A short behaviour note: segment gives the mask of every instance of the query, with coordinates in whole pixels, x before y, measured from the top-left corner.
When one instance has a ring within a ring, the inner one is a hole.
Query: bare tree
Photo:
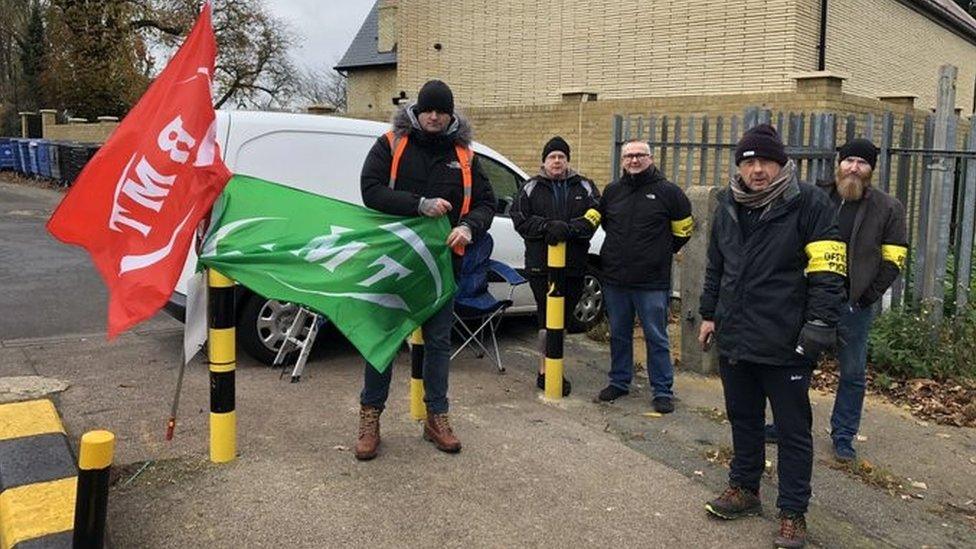
[[[302,69],[297,76],[291,101],[294,106],[301,107],[307,107],[311,105],[326,105],[334,108],[339,112],[344,112],[346,108],[346,78],[333,69],[329,68],[318,67]]]
[[[228,104],[244,108],[272,109],[285,107],[295,82],[295,69],[288,53],[295,40],[294,33],[284,21],[273,16],[262,0],[225,0],[214,4],[213,22],[218,48],[214,85],[216,108]],[[141,7],[137,16],[130,23],[131,29],[142,32],[153,48],[165,50],[175,48],[185,35],[198,13],[199,2],[195,0],[129,0]]]

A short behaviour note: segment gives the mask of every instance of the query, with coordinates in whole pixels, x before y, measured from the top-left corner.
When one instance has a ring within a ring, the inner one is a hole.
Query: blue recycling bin
[[[35,142],[36,146],[37,174],[42,177],[50,179],[51,177],[50,150],[50,142],[45,139],[36,139]]]
[[[6,138],[0,138],[0,170],[10,170],[15,168],[14,160],[13,147],[10,139]]]
[[[28,147],[29,139],[16,139],[18,155],[20,159],[20,170],[21,175],[26,176],[29,174],[29,158]]]

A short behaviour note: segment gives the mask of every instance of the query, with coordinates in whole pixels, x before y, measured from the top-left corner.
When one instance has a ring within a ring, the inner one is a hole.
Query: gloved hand
[[[594,231],[594,227],[585,217],[579,217],[569,221],[568,225],[569,227],[569,235],[573,237],[578,237],[582,235],[589,235]]]
[[[568,238],[570,229],[568,224],[566,222],[559,220],[552,220],[547,222],[546,227],[547,234],[546,239],[547,244],[554,245],[560,242],[565,242]]]
[[[835,326],[829,326],[821,320],[815,320],[806,322],[801,330],[796,347],[796,352],[816,362],[822,353],[835,351],[838,343],[837,330]]]

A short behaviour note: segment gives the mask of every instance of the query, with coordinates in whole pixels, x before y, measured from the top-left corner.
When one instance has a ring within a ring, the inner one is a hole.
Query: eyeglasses
[[[646,157],[650,157],[651,155],[647,153],[634,153],[622,155],[622,158],[626,160],[632,160],[641,159]]]

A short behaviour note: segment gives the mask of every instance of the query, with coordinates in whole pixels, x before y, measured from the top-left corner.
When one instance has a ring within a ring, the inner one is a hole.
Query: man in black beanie
[[[828,193],[837,210],[840,236],[848,245],[848,299],[841,312],[838,328],[844,341],[837,354],[840,370],[840,378],[831,420],[831,435],[836,459],[847,463],[857,458],[852,442],[858,433],[865,391],[867,340],[873,317],[873,307],[904,268],[907,251],[906,224],[904,207],[897,199],[870,185],[879,150],[868,139],[855,139],[840,147],[834,181],[820,182],[821,188]]]
[[[471,149],[472,131],[468,121],[455,112],[453,95],[448,85],[439,80],[430,80],[419,90],[417,104],[401,107],[394,115],[391,130],[378,138],[365,160],[361,176],[361,191],[364,206],[386,213],[403,216],[447,217],[452,228],[445,243],[454,250],[454,273],[457,278],[465,247],[487,232],[493,220],[496,203],[489,181],[481,170],[480,162]],[[453,300],[449,301],[423,323],[422,329],[425,347],[423,366],[423,379],[427,417],[423,427],[423,437],[433,443],[438,450],[454,454],[461,450],[461,443],[454,433],[448,418],[448,369],[450,360]],[[360,398],[360,426],[355,451],[356,459],[367,460],[376,457],[380,442],[379,418],[388,396],[392,372],[392,363],[381,373],[369,364],[365,366],[364,385]]]
[[[577,331],[574,312],[581,296],[588,262],[589,243],[599,223],[598,205],[600,193],[592,181],[574,171],[570,166],[570,146],[561,136],[554,136],[543,146],[541,172],[521,187],[512,208],[511,217],[515,229],[525,240],[525,268],[537,307],[540,350],[545,351],[548,276],[548,245],[566,242],[564,326],[568,331]],[[539,389],[545,389],[545,359],[541,357],[536,383]],[[571,393],[571,382],[564,377],[562,383],[563,397]]]
[[[727,520],[761,513],[761,504],[758,493],[765,462],[764,420],[767,397],[779,432],[778,453],[780,532],[776,540],[777,547],[802,547],[806,537],[805,513],[809,504],[813,454],[811,409],[808,392],[812,370],[821,353],[835,346],[837,320],[843,298],[846,269],[846,247],[840,240],[833,208],[827,196],[812,185],[798,182],[795,163],[788,159],[776,129],[764,123],[746,132],[734,150],[738,172],[719,195],[709,243],[705,281],[699,311],[702,319],[699,340],[705,348],[715,339],[728,419],[732,427],[733,450],[728,489],[705,506],[710,513]]]

